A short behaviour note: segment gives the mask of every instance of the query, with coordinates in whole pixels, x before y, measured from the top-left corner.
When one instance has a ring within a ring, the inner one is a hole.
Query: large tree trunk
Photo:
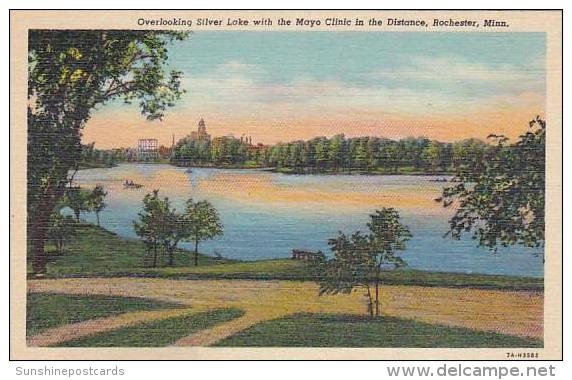
[[[46,238],[47,224],[45,220],[36,220],[30,224],[29,229],[30,238],[29,239],[31,245],[32,253],[32,267],[33,275],[38,276],[43,276],[46,272],[46,259],[44,249]]]
[[[49,228],[50,217],[54,209],[56,204],[63,195],[65,187],[65,182],[60,182],[59,186],[53,186],[44,191],[44,195],[41,197],[41,201],[34,205],[29,209],[28,222],[28,228],[29,240],[32,252],[32,267],[33,275],[40,276],[45,274],[47,261],[45,253],[45,243],[48,237],[47,232]]]
[[[100,225],[99,211],[96,211],[97,226],[99,227]]]

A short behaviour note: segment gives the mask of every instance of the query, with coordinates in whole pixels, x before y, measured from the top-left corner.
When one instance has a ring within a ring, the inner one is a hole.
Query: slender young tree
[[[38,275],[45,272],[44,246],[50,217],[70,181],[69,172],[77,169],[81,156],[81,131],[96,107],[121,98],[127,102],[138,101],[142,114],[150,120],[161,119],[165,110],[174,104],[183,91],[180,87],[181,72],[174,71],[166,74],[167,48],[171,42],[185,38],[185,33],[170,31],[103,30],[37,30],[28,31],[28,136],[27,157],[28,234],[31,243],[33,272]]]
[[[201,241],[213,239],[223,234],[223,226],[219,214],[212,204],[206,200],[195,202],[191,199],[189,199],[186,204],[186,208],[184,216],[188,230],[187,237],[184,239],[195,243],[194,256],[194,265],[198,267],[198,246]]]
[[[146,195],[143,200],[143,209],[139,214],[139,221],[134,221],[133,224],[135,232],[142,240],[149,254],[152,254],[152,267],[157,267],[158,263],[158,258],[159,248],[165,238],[167,229],[166,222],[172,212],[168,198],[160,199],[158,190],[154,190],[153,192]]]
[[[99,213],[107,206],[104,201],[107,194],[104,188],[100,185],[96,185],[92,191],[89,197],[89,205],[90,209],[96,213],[97,226],[100,226],[100,218]]]
[[[76,223],[72,216],[62,216],[59,212],[55,212],[50,219],[50,227],[48,231],[48,236],[55,246],[58,254],[63,254],[66,245],[75,233],[76,229],[75,230]]]
[[[405,261],[399,256],[399,251],[405,250],[407,241],[413,237],[408,227],[402,224],[399,213],[393,208],[383,208],[380,210],[376,210],[374,214],[370,215],[370,221],[367,225],[370,231],[369,240],[369,244],[373,258],[374,264],[375,306],[376,317],[380,315],[379,288],[380,289],[382,269],[387,266],[394,268],[402,267],[406,265]]]
[[[323,254],[318,256],[314,261],[315,275],[320,288],[320,295],[326,294],[350,293],[357,288],[363,288],[367,291],[368,303],[368,311],[371,316],[380,316],[380,287],[382,283],[382,270],[402,267],[406,265],[405,261],[398,256],[399,252],[405,249],[405,244],[412,236],[408,228],[401,223],[399,214],[394,208],[383,208],[370,215],[370,220],[368,224],[369,234],[363,234],[359,231],[349,236],[340,231],[337,237],[329,240],[329,245],[335,257],[328,260]]]

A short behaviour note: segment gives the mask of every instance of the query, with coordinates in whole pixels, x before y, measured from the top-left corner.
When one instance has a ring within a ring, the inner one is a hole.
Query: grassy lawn
[[[243,312],[237,309],[220,309],[212,311],[179,317],[175,317],[156,321],[141,323],[136,325],[115,330],[61,343],[59,347],[160,347],[172,344],[179,339],[194,333],[211,327],[217,324],[229,321],[242,316]]]
[[[68,246],[64,255],[58,255],[52,252],[48,265],[48,276],[52,277],[69,276],[122,274],[137,273],[150,266],[150,256],[146,251],[143,243],[138,240],[121,237],[114,233],[90,224],[81,224]],[[180,249],[175,253],[175,267],[186,267],[192,265],[194,253]],[[210,265],[228,261],[223,259],[217,259],[203,255],[199,255],[199,265]],[[167,257],[161,257],[160,265],[166,265]]]
[[[181,307],[177,304],[136,298],[101,296],[94,295],[86,296],[41,293],[31,293],[27,294],[26,331],[27,336],[31,336],[53,327],[73,323],[135,311]]]
[[[198,267],[162,268],[137,270],[138,273],[154,277],[189,279],[238,279],[261,280],[313,280],[308,264],[302,261],[286,259],[277,259],[275,260],[264,260],[249,262],[229,262],[216,265]],[[383,273],[383,283],[387,285],[406,285],[456,287],[469,287],[485,289],[524,290],[543,290],[544,282],[542,278],[451,273],[441,272],[432,272],[409,269],[402,269]]]
[[[287,259],[262,260],[250,262],[215,258],[200,254],[198,267],[193,266],[193,253],[182,249],[176,252],[175,265],[171,267],[166,265],[167,257],[162,257],[159,268],[150,268],[148,255],[142,243],[135,239],[124,238],[106,230],[92,225],[83,224],[69,245],[65,254],[60,256],[52,254],[48,267],[48,277],[85,276],[134,276],[185,279],[238,279],[261,280],[313,280],[309,265],[303,261]],[[544,282],[542,278],[432,272],[408,269],[403,269],[383,273],[383,283],[389,285],[407,285],[461,287],[471,287],[489,289],[525,290],[543,290]]]
[[[280,319],[261,323],[219,342],[218,346],[314,347],[365,347],[454,348],[464,347],[477,348],[510,347],[543,347],[543,342],[539,340],[522,338],[499,334],[479,331],[463,328],[457,328],[430,324],[391,317],[382,317],[374,319],[352,315],[316,314],[297,314]]]

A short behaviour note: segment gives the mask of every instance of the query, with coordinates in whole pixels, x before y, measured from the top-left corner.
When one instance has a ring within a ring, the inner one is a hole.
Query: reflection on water
[[[414,235],[403,255],[411,267],[430,270],[539,276],[543,275],[542,259],[534,254],[537,250],[514,247],[500,250],[495,256],[483,248],[476,248],[473,240],[452,241],[443,237],[451,211],[443,208],[433,200],[440,195],[443,184],[425,176],[287,175],[257,170],[233,170],[198,168],[188,170],[167,165],[147,164],[127,164],[109,169],[91,169],[78,172],[74,180],[79,184],[88,188],[100,183],[108,190],[107,207],[101,214],[102,225],[124,236],[135,237],[132,222],[140,211],[142,199],[146,193],[156,189],[173,201],[174,206],[181,210],[186,199],[192,197],[198,200],[207,199],[212,202],[221,214],[225,229],[223,238],[202,243],[202,251],[208,254],[218,253],[230,258],[249,260],[289,257],[292,248],[328,251],[327,239],[334,236],[338,230],[349,232],[364,228],[369,214],[378,207],[389,206],[397,208]],[[142,189],[123,189],[123,182],[127,179],[143,185]],[[85,219],[92,220],[93,215],[87,215]],[[191,249],[191,244],[181,244]]]

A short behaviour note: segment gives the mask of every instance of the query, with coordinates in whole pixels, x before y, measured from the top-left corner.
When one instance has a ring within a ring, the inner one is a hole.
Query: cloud
[[[530,90],[543,90],[545,85],[545,71],[543,62],[539,60],[527,62],[521,65],[511,64],[486,64],[479,62],[471,61],[464,57],[449,55],[434,57],[417,57],[412,59],[409,64],[404,65],[390,69],[384,69],[370,73],[369,78],[405,86],[423,86],[429,84],[449,88],[456,85],[476,88],[480,87],[483,91],[492,90],[508,92],[520,92]]]
[[[319,80],[308,78],[299,78],[286,83],[273,83],[271,74],[260,66],[236,61],[219,64],[205,74],[186,78],[184,84],[189,93],[184,106],[200,112],[224,113],[243,116],[274,117],[288,114],[288,118],[316,116],[322,114],[330,116],[354,114],[358,115],[379,114],[443,115],[462,112],[476,107],[492,98],[505,95],[516,96],[521,93],[537,90],[525,80],[526,74],[508,67],[493,69],[484,65],[458,61],[453,61],[449,58],[418,59],[412,64],[416,69],[405,67],[392,71],[369,73],[378,78],[406,78],[408,83],[389,83],[371,80],[367,83],[347,83],[340,80]],[[488,90],[477,91],[466,87],[475,84],[485,83],[489,86]],[[523,86],[519,91],[508,91],[505,85],[509,82]],[[439,86],[416,85],[425,80],[440,82]],[[450,82],[461,83],[462,90],[445,84]],[[503,88],[492,91],[490,83]]]

